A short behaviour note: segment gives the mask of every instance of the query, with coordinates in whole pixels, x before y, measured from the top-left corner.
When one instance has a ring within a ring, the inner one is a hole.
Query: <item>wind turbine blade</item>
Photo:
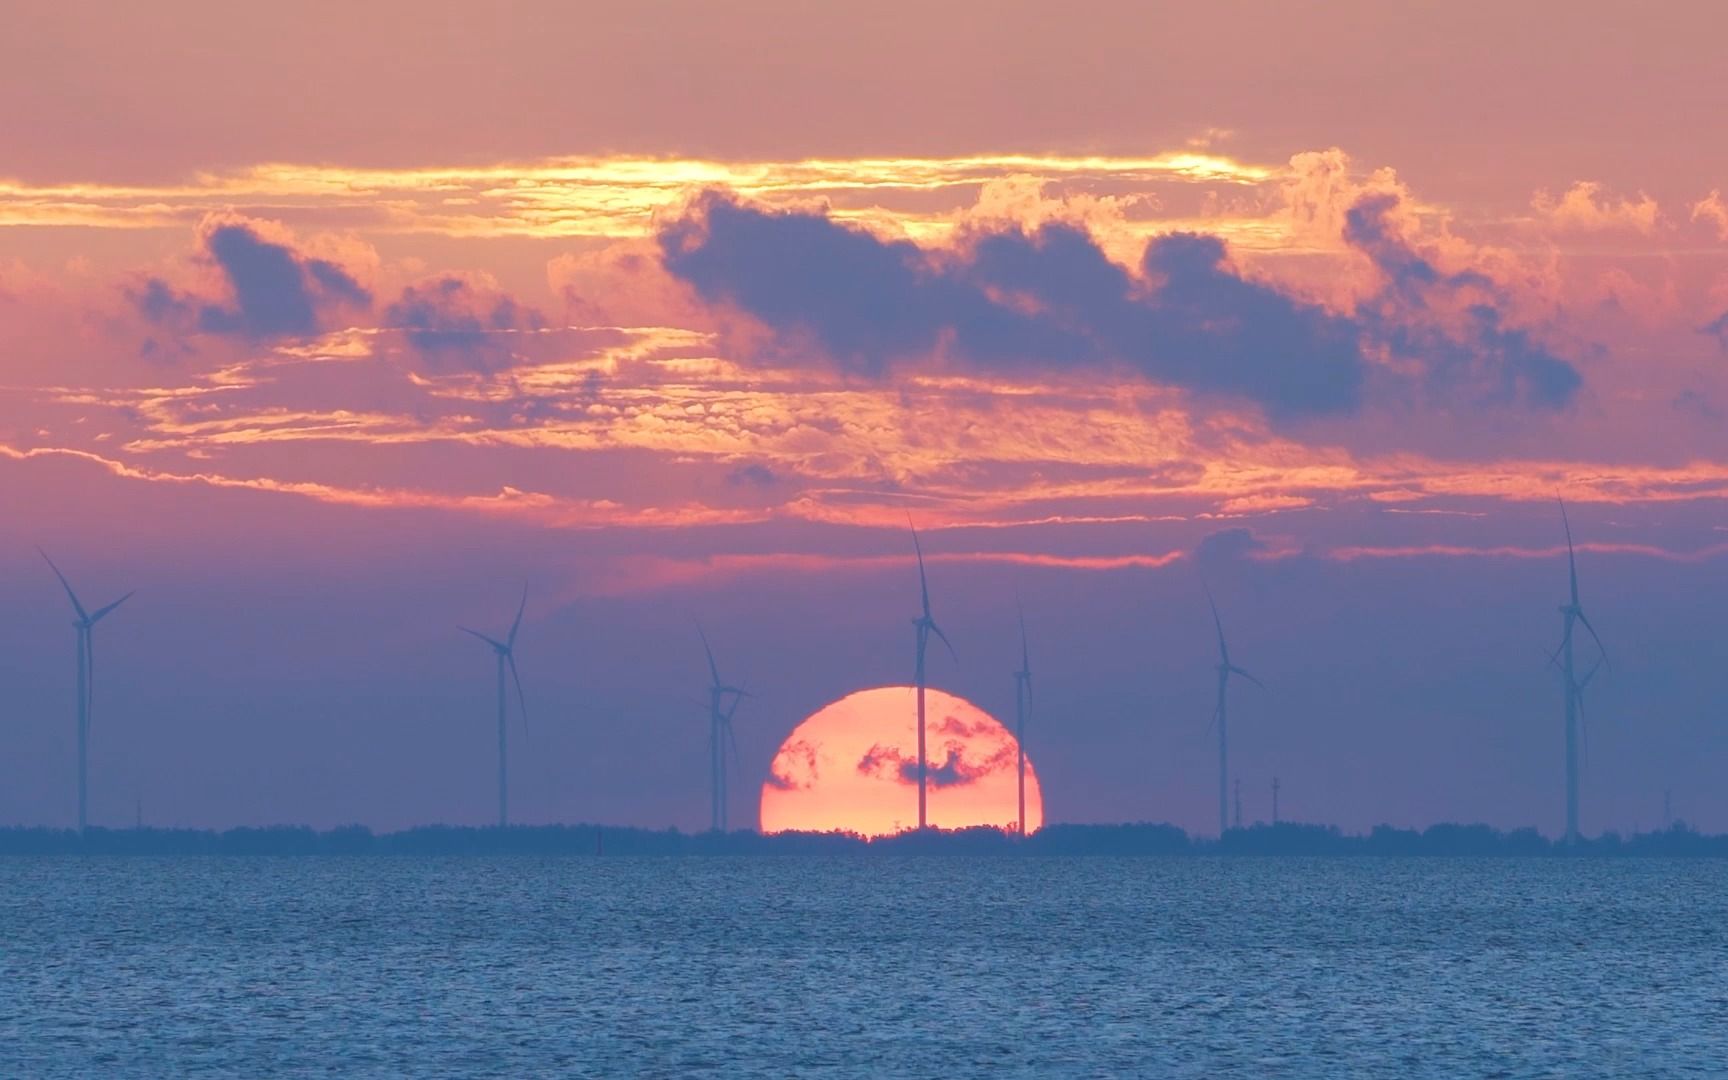
[[[513,648],[518,633],[524,616],[528,587],[525,581],[519,608],[507,637],[506,648]]]
[[[1605,648],[1599,636],[1583,611],[1581,609],[1577,611],[1577,618],[1587,629],[1596,643],[1601,654],[1601,662],[1611,667],[1611,663]]]
[[[1241,676],[1262,689],[1266,689],[1265,684],[1246,670],[1234,665],[1230,665],[1228,671],[1234,674]]]
[[[930,603],[924,561],[922,557],[921,547],[916,530],[912,523],[910,515],[908,513],[908,522],[914,544],[919,569],[922,611],[924,618],[928,619],[930,615]]]
[[[711,673],[714,688],[724,688],[711,647],[699,621],[697,627],[703,646]]]
[[[737,746],[734,731],[730,721],[730,714],[728,714],[725,726],[728,741],[731,751],[734,765],[741,765],[740,755]]]
[[[1567,540],[1568,552],[1570,596],[1572,606],[1577,607],[1579,599],[1574,547],[1563,499],[1559,499],[1559,503]]]
[[[463,632],[471,635],[485,642],[498,650],[507,652],[511,650],[508,645],[480,632],[464,627],[458,626],[457,628]]]
[[[58,568],[44,550],[38,547],[38,551],[51,568],[62,585],[81,620],[88,621],[88,615],[75,594],[66,577]]]
[[[513,652],[507,652],[506,656],[518,697],[519,707],[523,718],[524,738],[525,744],[528,740],[529,736],[528,716],[522,686]]]
[[[1559,658],[1565,646],[1565,638],[1563,637],[1562,641],[1552,652],[1548,653],[1548,661],[1550,665],[1558,668],[1560,665]]]
[[[958,664],[958,659],[956,651],[943,632],[934,622],[929,622],[928,626],[931,632],[935,634],[944,644],[950,653],[953,660]]]
[[[1228,665],[1228,652],[1218,610],[1208,585],[1202,577],[1202,584],[1215,624],[1221,659]]]
[[[1016,601],[1018,621],[1022,643],[1022,673],[1030,680],[1029,648],[1023,606],[1018,595]]]
[[[135,590],[129,592],[117,600],[91,614],[88,621],[92,624],[97,622],[118,608],[135,593]]]

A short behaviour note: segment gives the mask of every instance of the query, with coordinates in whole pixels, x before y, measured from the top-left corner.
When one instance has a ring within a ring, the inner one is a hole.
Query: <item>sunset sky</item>
[[[803,718],[856,690],[910,681],[918,594],[908,514],[922,534],[935,612],[959,656],[931,655],[931,683],[1011,719],[1023,604],[1039,694],[1029,742],[1049,822],[1149,820],[1214,829],[1213,635],[1201,575],[1216,595],[1235,659],[1267,684],[1232,688],[1231,733],[1247,818],[1268,817],[1275,775],[1285,817],[1357,828],[1459,820],[1560,829],[1561,680],[1550,666],[1567,579],[1557,496],[1571,511],[1584,602],[1614,661],[1588,688],[1584,831],[1658,826],[1665,788],[1687,821],[1728,831],[1728,512],[1728,74],[1728,8],[1676,3],[1598,16],[1579,4],[502,4],[109,5],[21,2],[0,48],[0,823],[67,825],[73,814],[72,613],[34,545],[47,549],[90,605],[140,591],[99,629],[91,819],[199,825],[485,823],[493,810],[492,656],[455,625],[503,632],[525,579],[531,590],[518,653],[530,721],[510,800],[520,820],[705,826],[708,772],[700,619],[726,672],[754,694],[738,709],[733,821],[749,821],[777,748]]]

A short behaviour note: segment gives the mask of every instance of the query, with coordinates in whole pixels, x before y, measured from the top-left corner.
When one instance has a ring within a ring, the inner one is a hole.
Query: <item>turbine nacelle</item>
[[[486,643],[501,657],[512,657],[514,647],[480,632],[466,627],[458,626],[458,629]]]

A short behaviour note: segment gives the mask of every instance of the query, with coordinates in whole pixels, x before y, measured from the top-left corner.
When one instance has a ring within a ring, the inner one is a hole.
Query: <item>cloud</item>
[[[729,301],[778,331],[797,331],[846,369],[878,376],[890,361],[931,353],[946,337],[958,353],[980,359],[1007,351],[1029,360],[1040,347],[1062,351],[1079,344],[1061,340],[1034,342],[1041,328],[1035,320],[995,303],[978,288],[945,269],[915,245],[841,226],[822,214],[774,212],[745,205],[711,191],[697,202],[693,213],[670,224],[660,235],[666,268],[709,300]]]
[[[1655,200],[1640,191],[1637,201],[1623,197],[1619,199],[1604,195],[1600,184],[1592,181],[1579,181],[1557,198],[1547,191],[1538,191],[1532,201],[1532,206],[1539,216],[1557,229],[1577,231],[1629,230],[1644,234],[1654,233],[1659,219],[1659,207]]]
[[[1712,423],[1719,423],[1723,418],[1722,412],[1711,401],[1708,395],[1695,389],[1685,389],[1676,394],[1671,402],[1674,409],[1697,419]],[[1724,315],[1724,321],[1728,321],[1728,315]]]
[[[815,746],[803,738],[786,742],[771,763],[767,784],[779,790],[795,790],[812,787],[817,779],[819,755]]]
[[[1371,338],[1385,347],[1391,360],[1412,359],[1420,365],[1422,379],[1439,398],[1477,405],[1518,405],[1555,410],[1568,404],[1583,383],[1574,365],[1544,348],[1529,331],[1506,325],[1504,313],[1509,301],[1496,281],[1475,270],[1444,272],[1412,246],[1392,224],[1401,199],[1393,193],[1364,196],[1346,214],[1345,239],[1368,257],[1384,277],[1384,288],[1357,307],[1357,318]]]
[[[258,340],[312,336],[325,328],[328,313],[343,308],[370,308],[372,294],[338,263],[301,253],[285,235],[263,223],[223,218],[207,222],[200,235],[203,258],[218,271],[225,296],[208,298],[176,291],[164,279],[153,277],[125,292],[137,311],[152,323],[180,332],[197,332]]]
[[[1203,567],[1219,566],[1240,561],[1267,550],[1268,545],[1247,528],[1235,527],[1211,533],[1201,539],[1194,549],[1195,560]]]
[[[768,465],[760,462],[749,462],[737,466],[728,472],[726,479],[728,483],[734,486],[750,486],[760,488],[771,488],[782,482],[783,478]]]
[[[1728,204],[1725,203],[1719,190],[1713,190],[1705,198],[1692,205],[1690,219],[1696,223],[1704,223],[1713,226],[1719,238],[1728,242]]]
[[[400,332],[404,341],[433,368],[461,368],[490,372],[511,366],[521,357],[521,335],[545,329],[545,320],[537,310],[522,304],[484,280],[449,274],[406,287],[398,299],[383,310],[384,328]]]
[[[1181,234],[1159,238],[1146,247],[1143,280],[1109,259],[1087,233],[1069,224],[1048,223],[1030,234],[1013,228],[973,233],[959,252],[938,252],[843,225],[820,213],[769,211],[711,192],[661,232],[665,267],[709,301],[733,304],[777,332],[786,355],[811,345],[849,371],[879,377],[895,362],[939,354],[976,367],[1128,365],[1161,382],[1200,391],[1240,395],[1279,415],[1347,411],[1355,406],[1364,363],[1348,326],[1323,311],[1236,275],[1226,264],[1222,242],[1213,237]]]
[[[1698,332],[1714,336],[1724,351],[1728,351],[1728,311],[1724,311],[1721,315],[1700,327]]]
[[[990,370],[1126,367],[1159,384],[1252,402],[1275,419],[1355,412],[1372,380],[1398,399],[1409,395],[1399,382],[1414,376],[1433,396],[1468,403],[1554,408],[1566,404],[1582,382],[1574,368],[1505,320],[1506,296],[1490,278],[1477,272],[1442,273],[1392,226],[1398,195],[1380,191],[1360,198],[1346,216],[1343,240],[1377,267],[1383,284],[1355,313],[1336,313],[1239,273],[1219,237],[1189,232],[1152,238],[1135,270],[1111,260],[1087,231],[1070,223],[1048,222],[1032,231],[1006,226],[974,228],[952,249],[930,249],[847,226],[820,212],[769,210],[711,191],[663,229],[660,238],[666,269],[711,303],[731,305],[768,327],[774,339],[756,358],[767,363],[802,363],[816,353],[848,372],[876,377],[905,362],[948,363]]]
[[[934,756],[926,758],[927,779],[931,787],[940,789],[971,784],[991,773],[1007,767],[1015,757],[1012,745],[1000,747],[986,759],[967,759],[964,745],[949,742],[939,760]],[[916,786],[918,782],[918,764],[916,756],[904,754],[896,748],[872,745],[855,767],[861,775],[889,779],[901,784]]]

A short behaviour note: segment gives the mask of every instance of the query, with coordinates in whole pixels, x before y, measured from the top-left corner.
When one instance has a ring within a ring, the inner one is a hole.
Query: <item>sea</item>
[[[877,857],[15,857],[0,859],[0,1077],[372,1076],[381,1077],[1728,1077],[1728,861],[1710,859]]]

